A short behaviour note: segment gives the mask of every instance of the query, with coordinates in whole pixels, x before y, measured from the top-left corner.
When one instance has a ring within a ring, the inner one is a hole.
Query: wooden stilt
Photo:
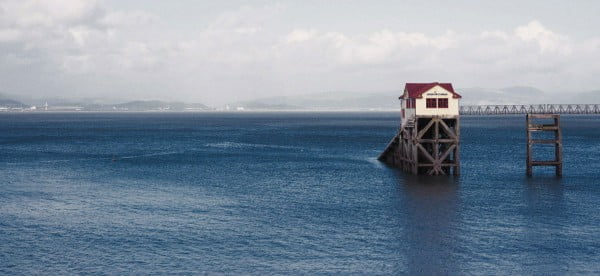
[[[409,124],[402,126],[396,139],[399,143],[390,143],[386,149],[380,156],[380,160],[384,161],[389,160],[389,155],[398,156],[398,158],[393,158],[398,162],[386,162],[389,164],[400,168],[407,172],[414,174],[443,175],[451,174],[460,175],[460,160],[459,156],[460,146],[460,140],[459,121],[458,117],[422,116],[417,116],[414,121]]]
[[[556,114],[526,114],[527,143],[526,172],[528,176],[533,176],[533,166],[555,166],[555,174],[560,177],[562,174],[562,136],[560,124],[560,115]],[[533,144],[555,144],[554,160],[540,161],[533,160]],[[533,139],[533,132],[552,132],[554,135],[554,139]],[[536,124],[535,119],[553,119],[553,124]]]

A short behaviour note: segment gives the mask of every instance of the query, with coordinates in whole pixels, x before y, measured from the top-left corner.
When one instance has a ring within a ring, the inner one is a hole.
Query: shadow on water
[[[407,243],[407,249],[406,255],[409,274],[445,274],[460,271],[459,262],[453,259],[457,247],[456,228],[460,219],[458,212],[458,193],[459,182],[458,178],[443,176],[417,176],[398,172],[399,194],[404,198],[403,203],[406,217],[405,236]]]
[[[527,248],[521,248],[523,253],[522,260],[524,266],[525,272],[535,272],[533,271],[526,271],[528,267],[536,267],[536,273],[567,271],[569,265],[565,258],[560,257],[568,252],[559,252],[572,247],[574,244],[569,243],[565,233],[569,230],[564,227],[569,224],[569,220],[565,205],[564,194],[564,186],[563,179],[552,176],[537,176],[533,177],[525,178],[524,183],[523,200],[525,204],[522,215],[525,222],[521,244],[527,244]],[[539,252],[546,252],[544,255]]]
[[[561,178],[550,176],[539,176],[525,178],[524,197],[527,209],[527,214],[525,215],[531,216],[532,221],[537,221],[537,218],[545,217],[564,218],[564,186],[563,179]]]

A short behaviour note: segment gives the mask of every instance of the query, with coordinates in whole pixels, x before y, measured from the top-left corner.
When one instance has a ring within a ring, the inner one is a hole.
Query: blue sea
[[[564,177],[556,178],[552,168],[535,168],[533,178],[525,177],[525,116],[461,117],[461,175],[457,177],[416,177],[381,164],[376,158],[399,128],[399,113],[5,113],[0,115],[0,274],[350,274],[600,274],[600,116],[562,116],[564,144]]]

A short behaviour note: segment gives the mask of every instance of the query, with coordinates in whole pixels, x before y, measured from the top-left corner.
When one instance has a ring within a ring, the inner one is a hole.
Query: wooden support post
[[[527,146],[526,173],[529,177],[533,175],[533,166],[554,166],[556,176],[562,176],[563,159],[562,156],[562,134],[560,124],[560,115],[556,114],[526,114]],[[540,161],[534,160],[533,155],[533,144],[555,144],[554,156],[554,160]],[[554,135],[554,139],[533,139],[532,132],[552,132]],[[554,124],[536,124],[536,119],[552,119]]]
[[[407,172],[414,174],[445,175],[452,173],[455,175],[460,175],[460,126],[458,117],[424,116],[417,116],[414,122],[401,127],[400,131],[380,156],[380,160],[384,161],[391,165],[402,169]],[[393,154],[394,158],[386,157]]]
[[[555,130],[555,135],[557,142],[555,146],[555,159],[560,163],[556,165],[556,175],[560,177],[562,176],[563,161],[562,154],[562,133],[560,123],[560,115],[557,115],[554,119],[555,125],[557,126],[557,130]]]
[[[455,165],[453,171],[454,175],[460,175],[460,119],[461,118],[457,117],[455,123],[454,130],[456,142],[456,146],[454,150],[454,161]]]
[[[440,119],[438,118],[433,118],[432,121],[436,121],[434,123],[434,132],[433,155],[435,158],[433,162],[434,166],[432,170],[431,174],[444,174],[441,167],[441,163],[444,161],[439,158],[440,156],[439,131]]]
[[[532,137],[531,132],[529,128],[531,124],[531,119],[529,114],[526,115],[526,120],[527,140],[527,147],[526,168],[526,173],[528,176],[532,176],[533,172],[532,171]]]
[[[412,156],[411,161],[412,161],[411,172],[413,174],[418,174],[418,159],[419,161],[418,154],[417,138],[419,127],[419,122],[418,118],[415,118],[415,122],[413,127],[411,130],[411,136],[409,142],[412,146],[412,150],[409,154],[413,155]]]

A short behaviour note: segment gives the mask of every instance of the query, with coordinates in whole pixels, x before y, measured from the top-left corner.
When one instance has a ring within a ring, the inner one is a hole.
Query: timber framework
[[[527,114],[526,118],[527,130],[527,151],[526,172],[528,176],[533,176],[533,166],[554,166],[556,176],[562,176],[563,159],[562,152],[562,134],[560,124],[560,115],[554,114]],[[554,146],[554,160],[546,160],[540,161],[534,159],[533,149],[535,144],[549,144]],[[548,133],[552,136],[550,138],[546,137],[533,137],[537,134],[545,134]],[[540,123],[540,120],[551,120],[552,124],[544,124]]]
[[[402,127],[397,136],[392,139],[384,152],[380,155],[379,159],[391,165],[413,174],[436,175],[460,175],[460,133],[459,118],[445,118],[438,116],[425,117],[421,116],[415,118],[414,122]]]

